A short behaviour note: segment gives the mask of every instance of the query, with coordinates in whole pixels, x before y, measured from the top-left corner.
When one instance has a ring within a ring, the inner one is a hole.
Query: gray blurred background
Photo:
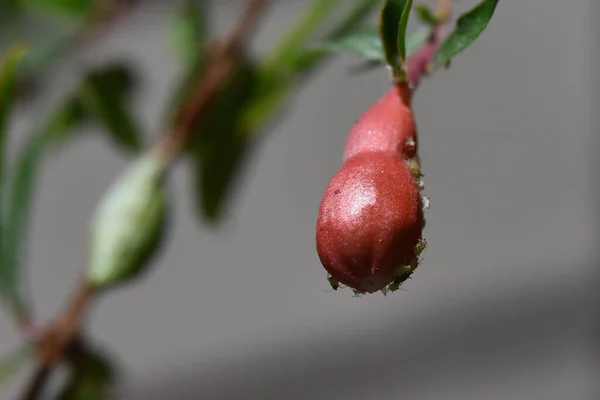
[[[598,399],[598,280],[595,245],[597,237],[597,114],[599,101],[595,73],[598,66],[597,16],[600,6],[593,0],[503,0],[485,34],[448,69],[423,82],[415,99],[426,191],[431,200],[425,235],[430,244],[421,267],[404,289],[390,296],[376,295],[354,298],[350,291],[331,292],[315,251],[314,230],[320,198],[330,177],[340,165],[345,136],[358,115],[381,95],[389,83],[383,69],[355,77],[349,73],[356,60],[340,56],[300,89],[285,117],[273,128],[248,165],[225,225],[215,231],[200,225],[192,213],[191,176],[183,163],[174,171],[175,221],[169,243],[152,273],[138,283],[111,293],[95,304],[88,329],[97,344],[106,349],[121,363],[122,377],[115,399],[400,399],[437,400],[524,399],[531,400]],[[99,197],[128,161],[108,146],[101,135],[89,135],[47,163],[36,201],[29,270],[39,316],[48,319],[59,310],[86,260],[86,222]],[[160,130],[160,114],[181,68],[167,50],[164,25],[165,14],[176,2],[156,2],[140,9],[67,63],[37,108],[42,111],[90,65],[113,58],[131,60],[147,81],[139,95],[137,112],[148,133]],[[275,1],[257,34],[256,51],[268,50],[308,1]],[[6,353],[20,342],[6,313],[0,314],[0,354]],[[241,1],[219,1],[215,20],[223,32],[236,17]],[[29,110],[19,110],[14,132],[27,132],[35,123]],[[0,392],[0,398],[11,398],[24,382],[21,378]],[[476,2],[461,0],[456,7],[464,11]]]

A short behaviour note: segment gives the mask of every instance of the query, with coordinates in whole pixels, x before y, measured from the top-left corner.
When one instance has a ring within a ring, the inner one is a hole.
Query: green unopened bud
[[[151,153],[142,156],[132,164],[107,192],[91,221],[91,250],[87,280],[97,287],[103,288],[120,283],[137,276],[145,270],[160,241],[164,228],[166,217],[167,198],[163,180],[166,164],[157,156]]]

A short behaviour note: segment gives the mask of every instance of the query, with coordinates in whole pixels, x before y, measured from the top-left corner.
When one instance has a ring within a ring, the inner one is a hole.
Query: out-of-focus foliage
[[[192,141],[189,151],[191,165],[194,170],[197,208],[203,221],[217,224],[226,213],[227,202],[248,158],[260,135],[271,122],[278,116],[298,83],[312,73],[331,53],[314,47],[312,43],[321,40],[314,34],[327,19],[332,17],[340,4],[340,0],[314,0],[297,22],[280,41],[276,48],[258,62],[249,57],[242,59],[237,73],[216,98],[205,118],[193,128],[198,131],[198,139]],[[179,54],[196,54],[196,58],[179,88],[190,88],[190,77],[202,69],[209,49],[206,19],[199,15],[194,17],[193,12],[205,12],[205,8],[192,8],[186,4],[181,15],[181,24],[187,25],[181,41],[189,47],[187,51],[181,51],[181,46],[177,46]],[[340,37],[358,28],[379,4],[379,0],[355,0],[349,10],[329,29],[324,38]],[[185,101],[185,89],[179,89],[178,101]],[[190,41],[189,37],[197,37],[197,42]],[[192,57],[183,57],[188,63]]]
[[[135,0],[0,0],[0,118],[0,289],[12,312],[22,322],[28,318],[30,307],[23,280],[29,224],[38,176],[48,155],[57,152],[80,135],[82,124],[94,124],[124,156],[136,157],[146,148],[145,137],[135,117],[131,94],[140,82],[134,70],[122,62],[92,67],[83,73],[77,88],[59,100],[46,116],[36,117],[40,122],[22,142],[21,147],[7,160],[6,143],[15,133],[9,132],[9,116],[15,102],[24,100],[51,79],[63,56],[81,45],[113,2],[126,5]],[[266,132],[282,114],[297,87],[316,72],[333,53],[348,53],[363,59],[367,66],[389,65],[397,78],[405,76],[405,59],[429,39],[432,27],[440,22],[440,17],[424,6],[414,8],[422,27],[407,35],[407,24],[412,0],[313,0],[281,39],[274,49],[260,56],[243,52],[233,76],[214,98],[206,114],[191,128],[193,134],[184,154],[193,174],[192,191],[199,220],[217,225],[227,213],[228,201],[237,182],[242,178],[245,164]],[[210,2],[205,0],[182,0],[180,10],[166,17],[170,48],[183,67],[181,78],[175,83],[170,99],[163,107],[168,130],[179,107],[188,100],[198,76],[206,69],[214,39]],[[101,399],[107,397],[107,390],[115,375],[110,361],[100,353],[87,349],[80,349],[72,360],[73,373],[60,394],[59,399]],[[437,51],[434,68],[446,65],[476,39],[488,25],[499,0],[483,0],[474,8],[458,18],[456,26]],[[11,377],[22,366],[28,352],[17,352],[0,365],[0,383]],[[366,25],[368,19],[380,7],[378,27]],[[152,248],[159,242],[148,240]]]
[[[21,372],[31,359],[34,353],[29,345],[18,348],[11,353],[3,357],[0,363],[0,387]]]
[[[133,72],[121,65],[113,65],[106,68],[90,72],[84,79],[79,93],[85,109],[104,129],[113,141],[121,147],[131,152],[139,152],[143,147],[142,135],[128,104],[130,92],[133,86]]]
[[[17,314],[21,314],[24,312],[25,304],[23,296],[18,267],[10,262],[10,257],[7,257],[6,251],[9,244],[5,229],[3,217],[4,213],[4,202],[6,183],[5,171],[6,157],[6,145],[8,138],[7,132],[9,115],[15,98],[15,89],[17,77],[18,65],[25,53],[24,47],[20,45],[15,45],[5,52],[0,61],[0,289],[1,293],[11,305]]]
[[[70,367],[72,371],[71,375],[56,397],[56,400],[103,400],[111,398],[110,394],[115,383],[116,373],[113,361],[105,354],[96,349],[92,349],[87,348],[76,348],[69,358]]]

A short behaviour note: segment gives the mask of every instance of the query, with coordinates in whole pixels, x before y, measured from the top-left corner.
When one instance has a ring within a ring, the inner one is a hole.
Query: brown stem
[[[156,146],[156,151],[169,159],[174,159],[180,154],[190,138],[192,127],[205,112],[221,88],[234,73],[239,63],[239,59],[245,42],[256,25],[263,10],[267,4],[269,0],[247,0],[245,9],[237,23],[224,41],[212,47],[209,58],[209,64],[205,72],[196,79],[190,96],[186,102],[181,106],[176,114],[173,124]]]
[[[245,41],[255,26],[262,11],[267,4],[269,0],[247,0],[244,12],[226,39],[220,44],[213,47],[206,72],[197,78],[190,97],[180,108],[177,113],[172,127],[163,136],[156,146],[155,151],[171,160],[175,159],[181,152],[185,146],[191,134],[191,128],[203,114],[223,85],[235,72]],[[27,400],[35,400],[39,398],[54,366],[64,358],[66,353],[75,343],[84,314],[96,292],[93,286],[84,282],[75,293],[65,310],[58,317],[42,334],[39,343],[38,366],[31,378],[22,399]],[[134,0],[124,0],[128,4]]]
[[[31,379],[29,384],[27,385],[25,393],[20,397],[24,400],[32,400],[40,398],[44,387],[50,375],[51,369],[47,366],[41,365],[38,366]]]
[[[23,400],[34,400],[39,398],[46,383],[51,374],[53,368],[62,358],[65,353],[74,341],[77,335],[86,311],[96,294],[95,288],[84,281],[75,292],[65,309],[53,323],[45,330],[41,339],[38,345],[38,365],[31,378],[22,397]]]

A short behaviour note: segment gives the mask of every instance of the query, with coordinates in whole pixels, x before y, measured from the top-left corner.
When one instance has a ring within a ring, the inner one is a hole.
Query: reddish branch
[[[444,24],[451,19],[452,0],[438,0],[435,14],[438,18],[440,23],[432,27],[427,42],[412,55],[407,59],[408,69],[408,77],[413,89],[417,87],[420,82],[421,78],[433,72],[432,65],[437,50],[441,44],[444,35],[443,28]]]
[[[173,125],[170,130],[166,132],[163,139],[157,144],[156,151],[172,159],[179,155],[189,140],[193,126],[204,113],[221,88],[234,73],[239,64],[246,38],[249,37],[262,11],[267,4],[269,0],[248,0],[245,11],[235,27],[230,33],[223,43],[219,43],[213,46],[210,52],[209,66],[203,75],[199,76],[193,86],[192,93],[187,101],[176,114]]]
[[[75,292],[64,311],[45,329],[38,343],[38,364],[22,398],[25,400],[33,400],[39,398],[47,380],[55,364],[59,362],[72,344],[80,328],[85,313],[95,296],[96,292],[92,286],[84,282],[79,287]]]
[[[182,152],[191,134],[191,128],[206,111],[211,102],[225,83],[231,78],[235,71],[243,48],[268,0],[247,0],[245,9],[236,25],[222,43],[214,46],[211,52],[208,67],[204,73],[197,77],[191,94],[176,114],[173,125],[163,136],[154,149],[173,161]],[[65,310],[42,333],[38,343],[38,365],[31,378],[22,397],[23,400],[34,400],[39,398],[54,366],[64,358],[70,347],[74,345],[86,311],[97,293],[92,286],[84,282],[74,294]]]

